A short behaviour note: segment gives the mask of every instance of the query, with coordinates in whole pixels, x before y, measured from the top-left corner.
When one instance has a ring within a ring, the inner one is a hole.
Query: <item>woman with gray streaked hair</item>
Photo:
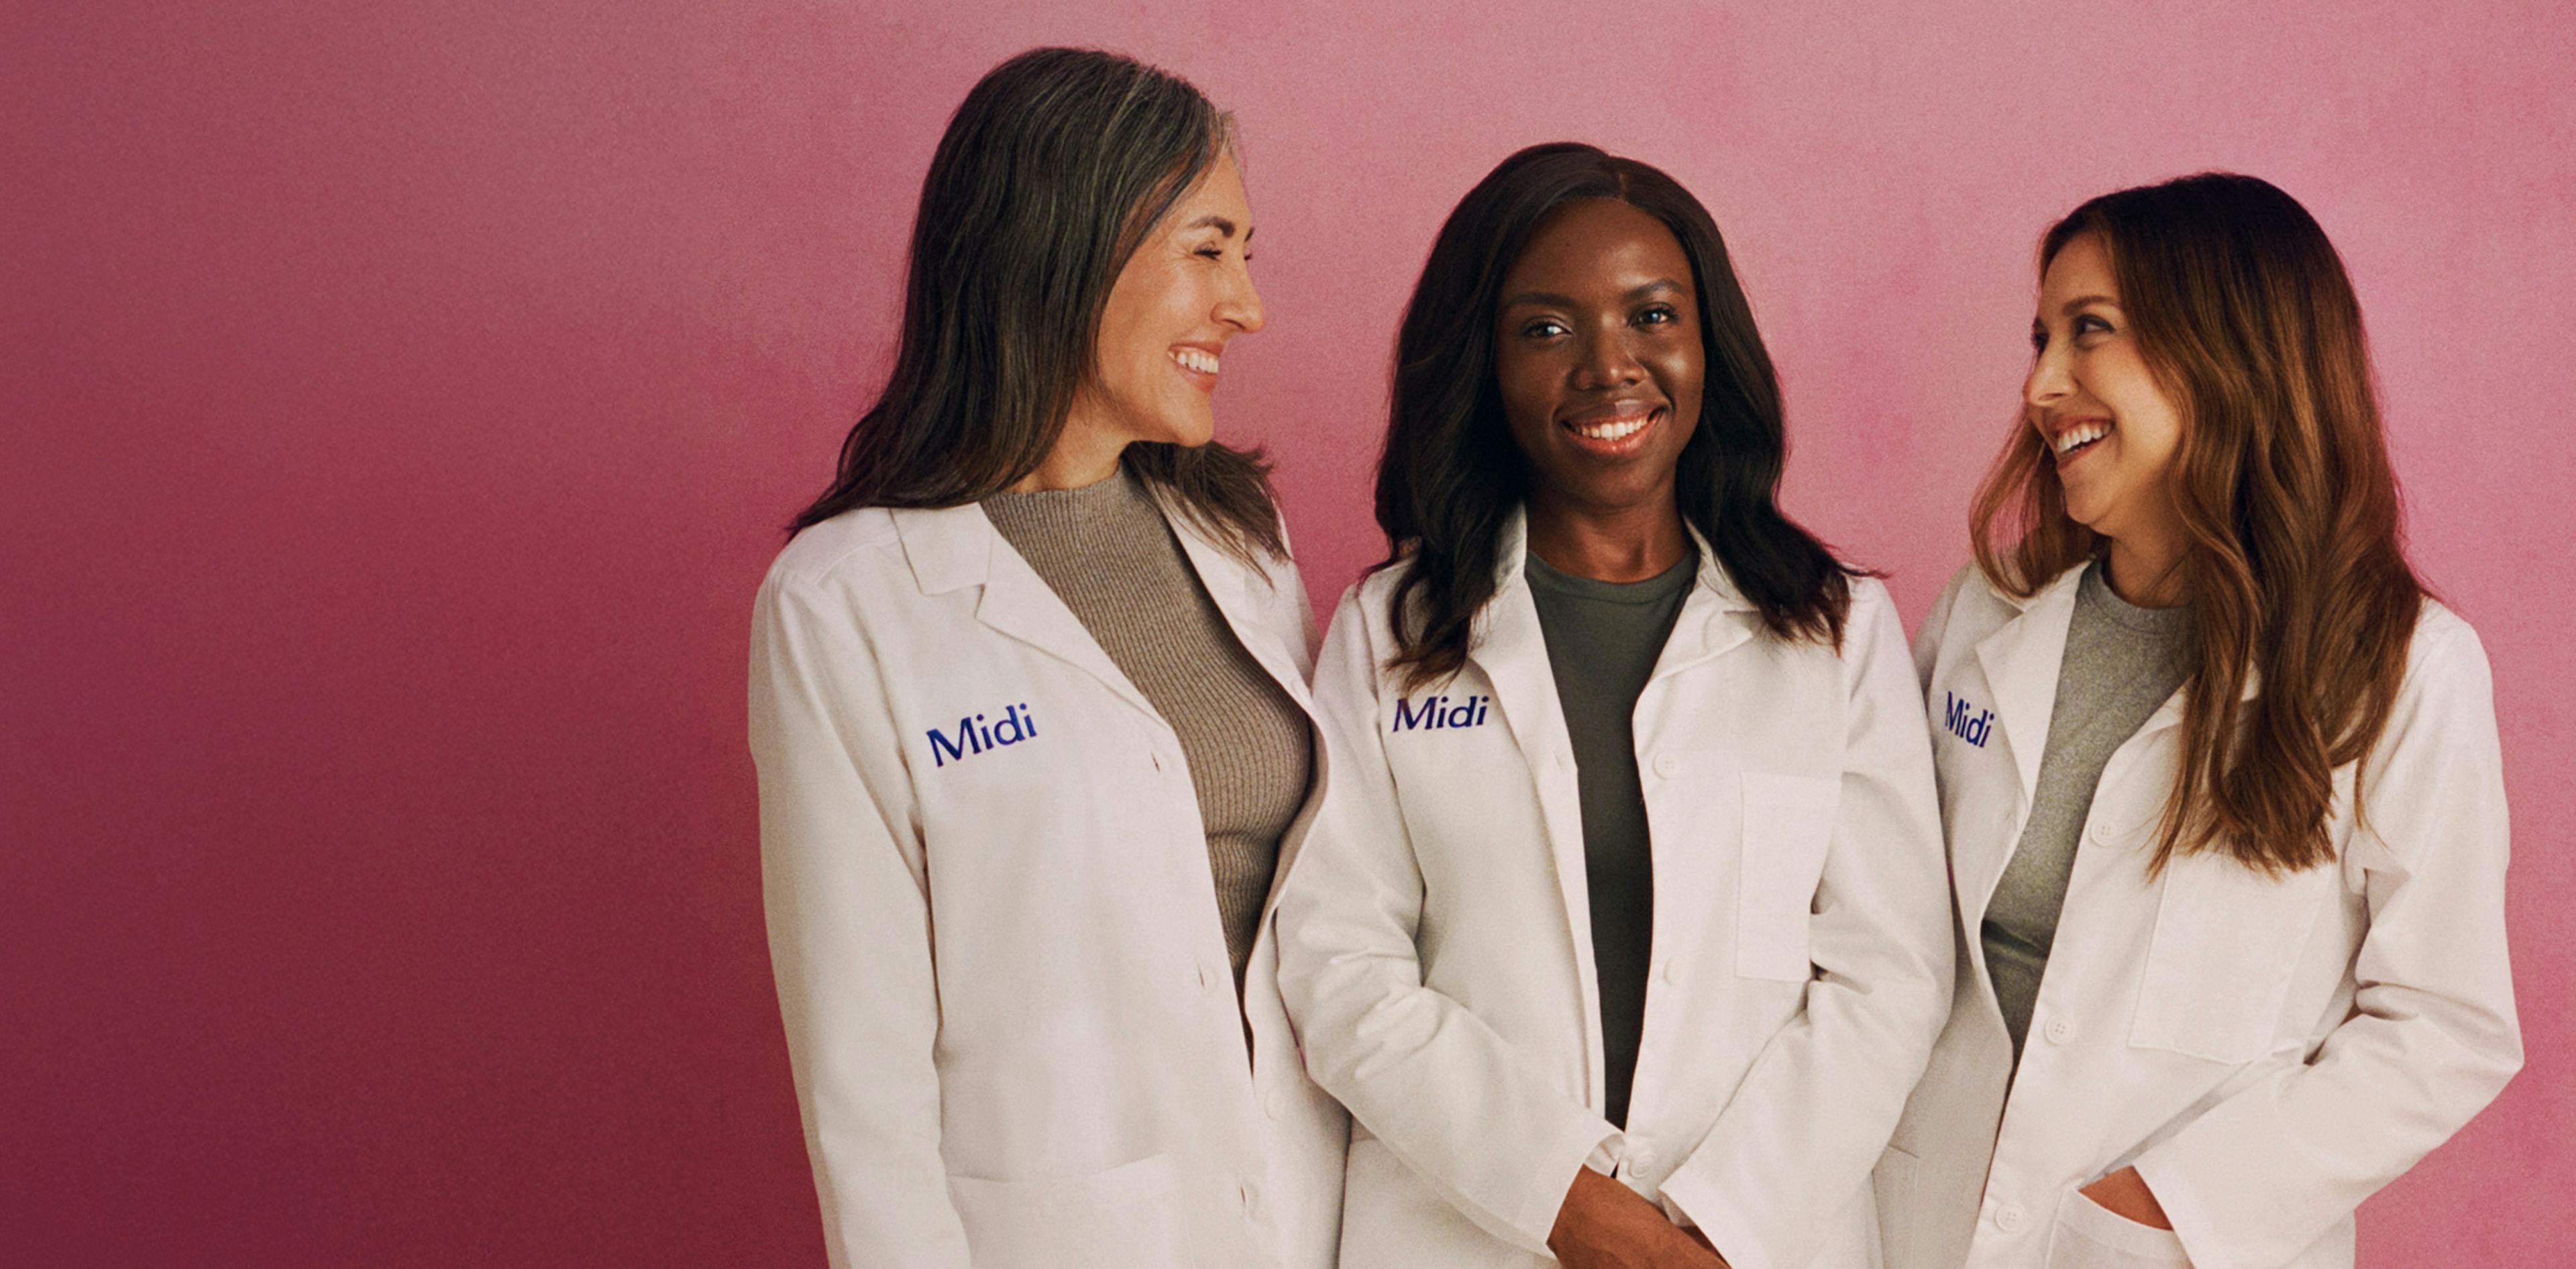
[[[1263,324],[1245,253],[1253,229],[1227,118],[1181,78],[1106,52],[1042,48],[1004,62],[974,87],[938,146],[917,215],[901,339],[887,388],[849,433],[832,487],[803,512],[758,595],[752,644],[750,739],[759,768],[765,889],[773,962],[833,1265],[1330,1269],[1337,1244],[1347,1116],[1306,1078],[1277,990],[1267,907],[1321,791],[1307,688],[1314,626],[1258,456],[1213,444],[1212,399],[1228,341]]]

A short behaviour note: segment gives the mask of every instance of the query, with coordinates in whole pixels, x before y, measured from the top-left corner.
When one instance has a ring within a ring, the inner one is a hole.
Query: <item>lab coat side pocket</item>
[[[999,1181],[949,1175],[948,1188],[965,1228],[974,1264],[1008,1266],[1063,1266],[1069,1269],[1198,1269],[1191,1255],[1180,1178],[1174,1158],[1158,1154],[1094,1174],[1026,1181]]]
[[[1840,792],[1839,779],[1764,772],[1742,772],[1742,845],[1738,855],[1737,973],[1743,977],[1802,982],[1811,976],[1809,925],[1815,894],[1832,836]]]
[[[2189,1269],[2190,1261],[2175,1233],[2135,1222],[2100,1206],[2079,1191],[2069,1190],[2061,1200],[2044,1262],[2047,1269]]]

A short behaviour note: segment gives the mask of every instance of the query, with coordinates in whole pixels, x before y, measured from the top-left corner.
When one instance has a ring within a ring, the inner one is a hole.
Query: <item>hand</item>
[[[2139,1224],[2162,1230],[2172,1230],[2171,1223],[2150,1189],[2134,1167],[2127,1167],[2105,1176],[2082,1188],[2081,1194],[2106,1210]]]
[[[1672,1223],[1656,1206],[1617,1181],[1587,1167],[1578,1170],[1547,1242],[1566,1269],[1725,1269],[1725,1263],[1694,1230],[1687,1233]]]

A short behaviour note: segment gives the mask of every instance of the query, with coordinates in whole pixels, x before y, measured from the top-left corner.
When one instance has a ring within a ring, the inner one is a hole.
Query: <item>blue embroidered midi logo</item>
[[[1971,702],[1956,697],[1945,690],[1945,729],[1975,747],[1984,748],[1989,737],[1994,713],[1990,710],[1982,710]]]
[[[957,724],[957,736],[954,740],[936,728],[927,729],[935,767],[944,767],[945,763],[1035,738],[1038,734],[1030,708],[1025,702],[1005,707],[1001,721],[988,724],[986,715],[980,713],[962,717]]]
[[[1462,702],[1451,702],[1447,696],[1435,695],[1422,701],[1417,709],[1411,701],[1399,699],[1390,732],[1471,727],[1483,725],[1489,716],[1489,697],[1471,695]]]

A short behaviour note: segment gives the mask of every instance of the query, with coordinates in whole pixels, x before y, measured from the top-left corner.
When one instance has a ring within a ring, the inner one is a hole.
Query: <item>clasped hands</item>
[[[1548,1237],[1548,1246],[1567,1269],[1726,1269],[1727,1263],[1699,1231],[1676,1226],[1659,1207],[1614,1179],[1587,1167],[1579,1169]]]

